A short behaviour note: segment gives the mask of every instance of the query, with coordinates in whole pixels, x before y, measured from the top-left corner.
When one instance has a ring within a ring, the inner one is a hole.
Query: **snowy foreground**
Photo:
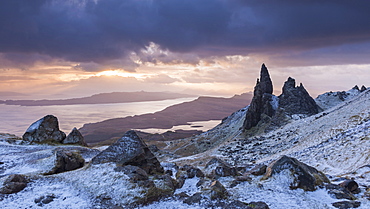
[[[370,180],[370,90],[331,105],[329,98],[325,104],[326,110],[316,115],[301,119],[297,118],[286,125],[268,133],[261,133],[250,139],[243,137],[239,129],[242,124],[243,118],[240,112],[233,114],[220,125],[200,137],[207,139],[222,135],[228,138],[215,148],[195,155],[179,158],[159,158],[165,170],[173,170],[172,177],[175,178],[177,170],[173,163],[182,164],[192,164],[207,173],[205,166],[209,159],[215,157],[220,158],[235,166],[245,165],[251,167],[257,164],[268,164],[277,159],[282,155],[293,157],[325,173],[333,184],[338,184],[347,179],[353,178],[359,185],[360,193],[354,195],[357,201],[361,203],[360,208],[370,208],[369,194]],[[143,188],[129,181],[129,176],[121,172],[115,172],[115,165],[111,163],[89,165],[90,160],[106,147],[91,149],[78,146],[22,145],[15,143],[7,143],[15,136],[4,134],[0,136],[0,186],[4,183],[7,176],[11,174],[24,174],[31,180],[25,188],[18,193],[0,196],[0,208],[125,208],[129,206],[140,208],[207,208],[203,205],[198,203],[189,205],[179,198],[169,197],[150,203],[144,206],[132,206],[134,202],[143,197],[145,192]],[[264,202],[271,208],[308,208],[335,208],[332,203],[342,201],[346,199],[337,199],[323,187],[319,187],[314,191],[305,191],[301,189],[290,189],[293,179],[288,169],[267,179],[262,179],[263,175],[257,176],[251,175],[249,180],[233,185],[235,178],[231,176],[221,177],[217,179],[227,190],[232,199],[248,203],[260,201]],[[59,148],[65,148],[79,151],[87,163],[84,167],[71,171],[50,175],[45,175],[53,166],[55,158],[54,151]],[[174,195],[185,194],[189,196],[202,191],[201,185],[196,186],[201,177],[186,178],[183,186],[175,190]],[[47,203],[40,203],[37,199],[52,199]],[[105,204],[105,200],[116,205]],[[325,102],[325,98],[321,97],[321,102]]]

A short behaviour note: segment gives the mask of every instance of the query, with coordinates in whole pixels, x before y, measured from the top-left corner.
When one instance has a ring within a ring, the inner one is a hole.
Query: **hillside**
[[[139,92],[122,92],[102,93],[93,95],[89,97],[75,98],[70,99],[50,100],[10,100],[0,101],[2,103],[8,105],[33,106],[39,106],[62,105],[66,105],[87,104],[102,104],[117,103],[136,102],[153,101],[157,101],[169,99],[173,99],[190,97],[194,97],[194,95],[182,94],[178,93],[162,92],[147,92],[141,91]]]
[[[138,208],[143,209],[166,208],[172,209],[183,208],[197,208],[276,209],[285,208],[289,209],[354,208],[366,209],[370,207],[370,89],[362,88],[354,88],[346,92],[330,92],[320,95],[314,101],[302,85],[296,86],[291,77],[284,84],[282,94],[277,97],[271,93],[263,94],[260,87],[266,89],[263,81],[271,79],[261,79],[257,82],[251,105],[242,108],[224,118],[218,126],[202,134],[188,138],[159,142],[166,145],[159,149],[154,146],[147,146],[136,131],[128,131],[114,143],[109,146],[91,148],[70,144],[63,144],[70,136],[63,136],[54,116],[47,116],[33,123],[27,131],[26,137],[21,139],[9,134],[0,134],[0,207],[5,208],[35,208],[39,206],[47,208]],[[246,126],[247,114],[259,119],[252,127]],[[269,110],[250,108],[254,103],[261,103]],[[169,107],[169,113],[178,114],[177,107]],[[318,113],[309,112],[314,108],[321,109]],[[268,75],[266,70],[260,75]],[[53,117],[53,123],[47,120]],[[300,97],[306,98],[303,103]],[[205,100],[199,97],[198,102]],[[52,129],[51,135],[46,133]],[[342,95],[338,101],[338,95]]]
[[[245,106],[250,102],[251,95],[247,93],[241,95],[237,95],[231,98],[204,97],[200,97],[194,101],[178,104],[168,107],[161,111],[153,113],[120,118],[111,119],[95,123],[85,124],[80,130],[88,143],[94,143],[103,141],[122,136],[122,134],[131,129],[146,129],[150,128],[169,129],[178,125],[186,125],[188,122],[214,120],[220,120],[229,115],[233,112]]]

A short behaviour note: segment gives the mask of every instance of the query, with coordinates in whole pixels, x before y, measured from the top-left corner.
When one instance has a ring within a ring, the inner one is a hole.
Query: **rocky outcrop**
[[[313,98],[311,97],[302,84],[302,83],[298,86],[296,86],[295,79],[289,77],[287,81],[285,82],[283,87],[282,89],[282,93],[279,97],[279,111],[284,111],[287,115],[291,116],[297,114],[302,114],[306,116],[310,116],[318,113],[319,111],[318,107]]]
[[[87,146],[87,144],[84,139],[84,138],[81,133],[80,133],[76,127],[74,127],[70,133],[68,135],[63,141],[62,143],[65,144],[76,144],[84,146]]]
[[[77,169],[83,167],[85,163],[84,159],[78,151],[70,150],[66,150],[60,149],[62,150],[56,150],[55,153],[55,160],[54,167],[50,170],[52,171],[47,172],[46,175],[49,175]]]
[[[257,83],[254,89],[254,95],[246,113],[246,117],[243,126],[244,131],[248,130],[258,125],[262,120],[265,124],[269,124],[272,126],[266,129],[267,131],[275,127],[279,127],[283,125],[292,118],[295,118],[295,115],[299,115],[299,117],[306,117],[319,113],[319,108],[314,99],[311,97],[302,84],[296,86],[294,78],[289,77],[288,79],[284,84],[281,95],[277,97],[272,94],[273,90],[272,83],[266,66],[263,63],[260,74],[260,79],[257,79]]]
[[[27,144],[40,143],[62,143],[62,141],[66,138],[66,134],[60,130],[59,129],[58,119],[54,116],[52,115],[48,115],[35,122],[27,129],[22,138],[23,138],[23,142]]]
[[[268,166],[267,171],[263,178],[266,179],[271,177],[286,170],[290,171],[290,175],[293,180],[292,184],[290,186],[291,189],[295,189],[300,188],[306,191],[315,191],[317,186],[322,185],[329,182],[329,181],[325,175],[316,169],[301,162],[294,158],[289,157],[285,155],[273,162]]]
[[[246,118],[243,125],[244,129],[247,130],[257,125],[261,119],[263,113],[271,117],[274,113],[274,109],[272,105],[272,97],[273,87],[271,79],[268,71],[264,63],[261,68],[260,75],[260,79],[257,79],[256,85],[254,89],[254,95],[248,109],[246,114]]]
[[[24,189],[27,185],[27,179],[23,176],[25,175],[15,174],[11,174],[13,175],[9,175],[4,182],[2,187],[0,189],[0,194],[11,194],[16,193]]]
[[[117,166],[121,166],[130,165],[139,167],[149,174],[163,173],[164,171],[158,160],[149,149],[143,140],[137,135],[135,131],[127,131],[121,139],[118,140],[106,149],[101,152],[95,157],[91,161],[92,164],[99,164],[111,162],[116,163]]]

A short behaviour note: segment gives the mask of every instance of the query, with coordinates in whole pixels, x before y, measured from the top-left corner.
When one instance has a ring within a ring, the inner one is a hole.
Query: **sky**
[[[298,83],[302,83],[313,96],[328,91],[348,90],[355,85],[370,86],[370,1],[366,0],[351,1],[345,0],[284,0],[278,1],[266,0],[59,0],[13,0],[0,2],[0,97],[17,98],[65,98],[91,95],[96,93],[130,91],[170,91],[202,95],[228,96],[252,91],[263,62],[268,67],[274,84],[274,93],[278,95],[284,82],[289,76],[295,78]]]

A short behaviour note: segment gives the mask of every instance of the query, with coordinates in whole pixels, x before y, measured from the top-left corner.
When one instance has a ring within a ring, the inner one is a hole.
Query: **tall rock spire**
[[[265,64],[263,64],[261,68],[260,77],[260,79],[257,79],[256,87],[255,85],[254,89],[254,95],[251,102],[246,114],[246,118],[243,125],[244,129],[247,130],[257,125],[260,120],[261,120],[261,116],[263,113],[267,115],[271,116],[275,113],[270,102],[272,96],[273,88],[271,79]]]
[[[260,73],[260,87],[262,92],[265,93],[272,94],[273,92],[273,87],[272,82],[267,68],[264,63],[262,65]]]

